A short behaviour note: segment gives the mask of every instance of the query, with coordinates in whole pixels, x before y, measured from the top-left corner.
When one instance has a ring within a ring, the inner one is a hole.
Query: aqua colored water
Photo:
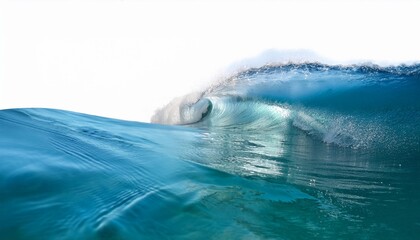
[[[420,239],[420,65],[381,67],[368,65],[348,66],[333,66],[307,63],[270,66],[247,70],[209,87],[206,91],[175,100],[156,113],[151,124],[118,120],[53,109],[13,109],[0,111],[0,239]]]

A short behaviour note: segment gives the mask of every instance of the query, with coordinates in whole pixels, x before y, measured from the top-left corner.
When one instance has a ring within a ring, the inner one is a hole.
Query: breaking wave
[[[385,67],[370,65],[337,66],[314,63],[291,64],[271,65],[244,70],[209,87],[204,91],[177,98],[157,112],[152,119],[155,124],[132,122],[52,109],[12,109],[0,111],[0,239],[258,239],[414,239],[420,235],[420,161],[420,65]]]

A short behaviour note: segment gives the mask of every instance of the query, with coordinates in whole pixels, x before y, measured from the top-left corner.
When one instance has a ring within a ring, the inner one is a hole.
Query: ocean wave
[[[153,124],[125,121],[54,109],[12,109],[0,111],[0,239],[307,239],[410,239],[419,235],[420,165],[420,82],[419,65],[384,67],[369,65],[338,66],[315,63],[290,63],[247,69],[210,86],[205,90],[177,98],[156,112],[152,119]]]
[[[327,143],[353,147],[368,147],[374,145],[398,145],[398,139],[409,138],[415,142],[419,140],[416,138],[420,104],[417,95],[420,90],[420,65],[403,65],[383,67],[371,64],[349,65],[329,65],[317,63],[289,63],[280,65],[268,65],[257,68],[251,68],[238,73],[233,76],[212,85],[203,91],[175,99],[165,107],[157,111],[152,118],[152,122],[164,124],[193,124],[202,126],[207,125],[213,127],[241,126],[245,129],[257,129],[261,131],[278,127],[286,127],[285,122]],[[411,127],[415,134],[406,134]]]

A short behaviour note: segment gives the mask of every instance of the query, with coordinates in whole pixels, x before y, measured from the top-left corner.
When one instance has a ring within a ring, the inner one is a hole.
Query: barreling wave
[[[280,239],[413,239],[420,234],[420,173],[420,65],[381,67],[372,65],[334,66],[312,63],[303,63],[261,67],[246,70],[213,85],[204,91],[178,98],[154,114],[152,122],[183,126],[173,126],[124,121],[53,109],[12,109],[0,111],[0,239]]]
[[[153,123],[189,125],[216,128],[235,128],[239,126],[250,131],[261,131],[277,128],[293,127],[326,143],[354,147],[368,147],[374,145],[400,146],[402,142],[418,142],[418,129],[420,102],[417,96],[420,91],[420,65],[405,65],[382,67],[372,64],[344,66],[340,65],[328,65],[317,63],[291,63],[279,65],[268,65],[258,68],[247,69],[213,85],[200,93],[194,93],[176,99],[155,113],[151,120]]]

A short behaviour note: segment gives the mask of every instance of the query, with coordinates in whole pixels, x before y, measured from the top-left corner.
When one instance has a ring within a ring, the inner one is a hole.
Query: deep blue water
[[[268,66],[246,70],[213,85],[201,93],[196,93],[177,99],[158,111],[152,119],[153,124],[124,121],[53,109],[12,109],[0,111],[0,239],[419,239],[420,233],[420,65],[381,67],[373,65],[333,66],[314,63]]]

